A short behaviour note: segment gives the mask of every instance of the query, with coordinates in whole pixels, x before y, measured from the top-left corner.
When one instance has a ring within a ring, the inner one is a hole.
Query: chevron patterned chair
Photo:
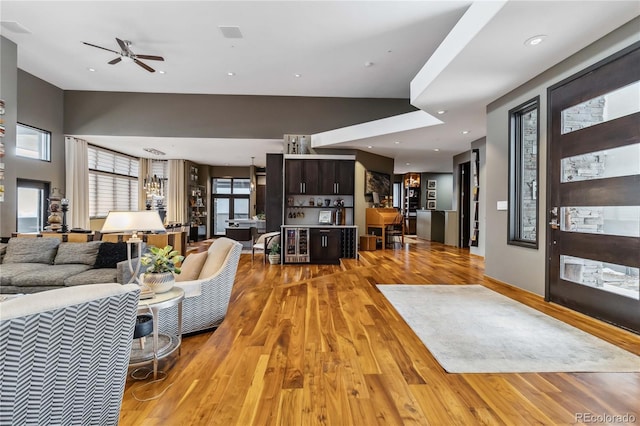
[[[243,247],[241,243],[225,237],[221,237],[214,240],[206,252],[191,254],[186,258],[183,264],[182,273],[176,277],[176,286],[183,288],[185,292],[185,297],[182,308],[182,333],[191,333],[214,328],[221,324],[226,314],[237,270],[241,252]],[[159,311],[159,332],[177,335],[177,307],[172,307]],[[190,272],[191,267],[186,265],[193,260],[200,264]],[[192,275],[190,279],[184,280],[185,276]],[[196,261],[199,256],[203,257]]]
[[[138,285],[104,284],[92,284],[58,289],[20,296],[0,302],[0,425],[117,425],[125,383],[139,298]]]

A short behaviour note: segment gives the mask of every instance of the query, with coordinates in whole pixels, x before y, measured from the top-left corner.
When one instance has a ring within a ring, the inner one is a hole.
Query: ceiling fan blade
[[[89,43],[85,42],[82,43],[84,44],[93,47],[101,49],[115,53],[119,55],[122,52],[118,52],[114,50],[106,48]]]
[[[150,72],[155,72],[155,70],[149,66],[145,64],[137,59],[134,58],[133,61],[141,67]]]
[[[135,54],[136,58],[149,60],[164,61],[164,58],[160,56],[148,55],[143,55]]]
[[[108,62],[108,64],[114,65],[115,64],[121,61],[123,59],[120,57],[118,57]]]
[[[129,49],[126,43],[122,40],[116,37],[116,40],[119,45],[124,53],[129,51]]]

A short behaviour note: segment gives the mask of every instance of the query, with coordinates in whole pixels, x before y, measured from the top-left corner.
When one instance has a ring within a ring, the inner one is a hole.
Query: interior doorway
[[[47,218],[47,211],[48,207],[47,198],[50,186],[49,182],[21,179],[17,179],[17,218],[16,229],[18,233],[34,233],[41,232],[44,228]]]
[[[459,172],[458,180],[460,183],[459,200],[459,209],[460,213],[459,222],[459,241],[458,246],[461,248],[470,248],[469,243],[471,235],[471,219],[470,215],[471,199],[470,197],[471,193],[471,162],[466,162],[459,165]]]
[[[638,125],[640,121],[640,80],[640,42],[631,47],[560,83],[549,89],[549,104],[550,108],[548,186],[549,225],[547,233],[548,252],[547,296],[549,300],[603,320],[640,333],[640,133]]]

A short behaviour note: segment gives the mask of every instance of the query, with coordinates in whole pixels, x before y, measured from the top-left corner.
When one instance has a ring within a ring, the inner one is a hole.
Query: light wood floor
[[[447,374],[376,288],[375,284],[464,284],[479,283],[640,355],[640,337],[543,301],[539,297],[485,278],[482,258],[469,255],[467,251],[427,242],[420,244],[406,244],[403,249],[362,252],[360,260],[347,260],[340,266],[264,266],[261,259],[252,264],[250,255],[242,255],[227,319],[217,331],[188,337],[183,340],[182,353],[168,372],[167,381],[142,388],[143,382],[127,381],[120,425],[390,425],[410,424],[429,425],[551,425],[576,424],[576,413],[635,416],[635,424],[640,424],[640,373]],[[160,398],[146,402],[135,400],[160,392],[172,384]]]

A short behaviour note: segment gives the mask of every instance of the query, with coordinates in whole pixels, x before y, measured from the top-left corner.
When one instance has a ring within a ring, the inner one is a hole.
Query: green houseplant
[[[279,264],[281,259],[280,254],[280,244],[277,242],[273,242],[270,246],[269,256],[268,257],[270,264]]]
[[[175,283],[174,274],[180,274],[181,270],[177,265],[185,258],[169,244],[163,248],[150,246],[149,251],[142,256],[140,260],[141,264],[146,267],[143,282],[148,286],[156,293],[162,293],[170,290]]]

